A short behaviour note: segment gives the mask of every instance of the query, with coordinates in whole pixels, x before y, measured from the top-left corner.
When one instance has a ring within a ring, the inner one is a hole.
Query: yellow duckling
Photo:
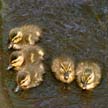
[[[43,76],[45,72],[44,67],[42,63],[43,62],[36,62],[32,64],[29,64],[25,66],[18,72],[17,73],[16,77],[17,87],[15,88],[15,92],[17,92],[21,89],[25,90],[31,88],[38,86],[43,80]]]
[[[54,73],[56,78],[64,83],[70,83],[74,80],[75,76],[74,62],[72,58],[65,56],[61,56],[53,59],[51,68],[53,73]]]
[[[8,49],[12,49],[10,48],[15,49],[21,49],[23,45],[30,44],[28,45],[33,45],[37,42],[38,42],[41,36],[42,31],[41,30],[40,28],[34,25],[24,25],[24,26],[13,28],[14,29],[10,30],[9,37],[9,44]]]
[[[100,83],[101,79],[101,70],[98,64],[97,64],[93,62],[88,61],[84,61],[83,63],[83,61],[79,63],[76,69],[76,79],[79,86],[84,90],[90,90],[94,88]]]
[[[8,70],[12,69],[15,70],[19,71],[20,69],[21,68],[26,65],[28,64],[32,64],[37,61],[42,61],[43,59],[44,53],[42,48],[38,46],[26,46],[21,50],[12,52],[9,59],[9,65],[7,69]]]

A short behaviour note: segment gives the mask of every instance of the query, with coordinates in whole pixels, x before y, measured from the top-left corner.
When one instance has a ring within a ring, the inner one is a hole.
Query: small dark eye
[[[88,78],[89,81],[92,77],[91,74]]]
[[[11,61],[15,60],[15,58],[16,60],[18,56],[14,55],[11,57]]]
[[[14,33],[12,33],[10,37],[11,37],[11,39],[15,37],[17,34],[15,31]]]

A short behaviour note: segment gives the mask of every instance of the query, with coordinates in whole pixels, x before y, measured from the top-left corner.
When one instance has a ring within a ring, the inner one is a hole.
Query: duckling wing
[[[31,77],[31,82],[30,87],[35,87],[39,85],[43,80],[43,75],[45,72],[44,67],[42,63],[35,63],[35,64],[31,66],[29,70]]]

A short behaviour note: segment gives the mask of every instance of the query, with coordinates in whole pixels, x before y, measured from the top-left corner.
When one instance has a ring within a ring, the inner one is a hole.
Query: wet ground
[[[0,108],[56,108],[107,108],[108,106],[108,64],[108,23],[108,0],[3,0],[2,4],[2,8],[1,12],[2,18],[0,16],[0,67],[1,65],[0,74]],[[17,93],[12,92],[15,86],[15,76],[13,72],[5,71],[8,64],[9,51],[7,50],[8,38],[8,34],[10,29],[23,24],[34,24],[38,25],[44,30],[43,37],[39,44],[44,48],[46,56],[45,60],[46,68],[46,74],[44,78],[44,81],[39,87]],[[75,81],[66,88],[64,88],[65,85],[56,80],[51,72],[50,65],[52,57],[60,55],[60,54],[65,53],[75,57],[76,63],[81,60],[85,59],[89,59],[97,61],[99,63],[102,70],[102,80],[99,86],[92,91],[88,92],[82,91],[77,85]]]

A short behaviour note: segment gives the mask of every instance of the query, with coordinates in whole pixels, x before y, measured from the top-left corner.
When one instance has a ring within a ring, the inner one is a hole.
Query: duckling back
[[[32,79],[31,80],[31,84],[30,82],[29,88],[38,86],[43,80],[43,76],[45,73],[44,64],[41,62],[37,61],[36,63],[32,64],[32,67],[31,64],[29,66],[27,70],[30,72],[30,75]]]
[[[30,45],[34,45],[35,43],[39,41],[39,40],[42,35],[42,31],[38,26],[32,25],[25,25],[21,27],[21,30],[24,36],[25,40],[27,39],[27,40]]]

